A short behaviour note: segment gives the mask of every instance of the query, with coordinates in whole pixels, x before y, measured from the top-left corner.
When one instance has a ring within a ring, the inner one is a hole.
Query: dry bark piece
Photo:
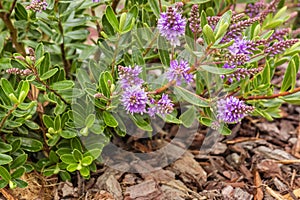
[[[62,182],[61,192],[62,190],[62,197],[68,197],[72,196],[73,197],[78,196],[75,194],[76,192],[74,188],[72,183],[68,182],[64,182],[63,184]]]
[[[267,177],[273,177],[277,175],[281,176],[282,174],[282,172],[280,168],[278,163],[277,163],[272,160],[262,160],[261,162],[257,164],[257,168],[260,172],[264,172]]]
[[[126,188],[125,195],[126,195],[124,199],[127,200],[152,200],[156,199],[158,200],[162,196],[162,192],[160,188],[159,188],[154,180],[148,180],[139,184]]]
[[[197,184],[200,189],[202,185],[206,182],[207,178],[207,174],[204,170],[194,159],[194,158],[185,154],[182,157],[173,163],[172,166],[171,170],[172,170],[176,173],[174,174],[178,174],[185,183],[193,183]]]
[[[296,198],[300,199],[300,188],[293,190],[293,193]],[[294,198],[290,195],[292,194],[287,193],[289,194],[287,194],[283,196],[285,199],[286,200],[294,200]]]
[[[103,189],[106,190],[113,195],[114,198],[118,200],[120,199],[121,200],[122,198],[122,192],[121,187],[118,181],[115,177],[115,176],[111,174],[107,176],[108,175],[104,174],[98,178],[96,183],[99,189]]]
[[[259,173],[257,169],[255,168],[254,167],[253,173],[254,179],[254,183],[256,191],[255,193],[254,200],[262,200],[264,197],[263,190],[261,186],[262,186],[262,181]]]
[[[265,146],[260,146],[256,148],[255,147],[254,152],[258,154],[262,154],[263,157],[266,158],[277,160],[295,160],[295,157],[294,157],[290,154],[280,149],[277,149],[273,150]]]

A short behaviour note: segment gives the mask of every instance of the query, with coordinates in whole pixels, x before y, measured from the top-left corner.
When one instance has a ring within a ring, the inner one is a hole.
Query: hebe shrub
[[[21,179],[23,174],[35,170],[47,176],[58,174],[62,180],[68,180],[76,170],[85,178],[90,178],[90,172],[97,169],[96,163],[101,161],[101,152],[113,136],[122,137],[126,135],[129,121],[140,129],[152,133],[152,120],[161,119],[165,122],[191,127],[195,120],[225,135],[231,134],[227,124],[239,123],[247,115],[263,117],[269,120],[280,117],[280,108],[283,103],[300,104],[300,88],[295,87],[299,66],[299,39],[293,39],[299,31],[292,31],[293,10],[287,8],[285,0],[274,0],[270,2],[241,0],[237,3],[230,1],[208,0],[199,2],[173,3],[164,1],[124,0],[124,6],[118,6],[118,1],[66,0],[34,0],[30,2],[15,0],[0,1],[0,68],[1,72],[0,89],[0,187],[26,187],[27,183]],[[280,85],[273,84],[272,80],[280,66],[287,66]]]

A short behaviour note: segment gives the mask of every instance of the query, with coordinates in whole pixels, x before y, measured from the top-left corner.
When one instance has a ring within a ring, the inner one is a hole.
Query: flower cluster
[[[9,68],[11,69],[8,69],[7,68],[6,73],[11,74],[18,74],[23,76],[27,76],[33,73],[32,72],[30,69],[25,69],[13,68]]]
[[[282,38],[290,32],[290,29],[288,28],[284,28],[282,29],[276,30],[271,36],[268,40],[268,41],[279,40],[277,41],[281,41],[285,38]]]
[[[277,54],[281,53],[286,49],[290,47],[299,41],[298,39],[289,39],[291,40],[281,41],[277,42],[272,45],[272,46],[265,49],[265,53],[269,54],[271,56],[275,56]]]
[[[226,77],[229,82],[232,83],[234,79],[238,81],[240,81],[241,78],[245,78],[249,76],[254,75],[262,71],[264,69],[261,67],[256,68],[249,69],[243,68],[237,68],[233,73],[225,75],[221,75],[221,78],[225,78]]]
[[[244,101],[238,99],[238,98],[231,96],[224,99],[220,99],[217,103],[217,116],[218,120],[222,121],[226,123],[237,123],[241,121],[241,119],[245,117],[246,115],[247,114],[255,110],[253,106],[249,106],[244,103]]]
[[[262,10],[266,7],[266,5],[263,1],[259,1],[253,4],[247,4],[245,11],[246,14],[250,17],[256,17],[260,12]]]
[[[138,66],[133,67],[135,68],[128,67],[124,67],[120,65],[119,64],[118,68],[120,84],[123,89],[125,89],[135,85],[136,86],[140,86],[142,85],[144,81],[140,78],[139,79],[139,75],[142,71],[142,69]]]
[[[142,70],[139,66],[135,66],[134,68],[128,67],[118,66],[119,76],[119,82],[124,91],[123,91],[121,99],[121,101],[127,112],[132,114],[134,113],[138,113],[142,114],[146,112],[146,105],[148,100],[147,93],[142,88],[143,80],[138,77]]]
[[[119,82],[123,90],[121,97],[121,102],[127,112],[131,114],[137,113],[141,114],[148,113],[150,117],[154,117],[156,113],[157,114],[161,114],[163,116],[172,112],[174,105],[168,97],[168,95],[162,94],[162,98],[157,101],[148,98],[148,94],[142,86],[144,82],[138,75],[143,71],[139,66],[131,67],[118,66],[119,78]],[[93,97],[99,98],[103,95],[97,94]],[[152,106],[147,109],[147,104],[149,104]]]
[[[154,117],[156,113],[157,114],[161,114],[164,118],[165,114],[167,114],[171,113],[174,109],[173,107],[174,105],[169,98],[167,94],[162,94],[161,100],[160,98],[156,103],[153,99],[150,101],[154,106],[149,108],[148,111],[148,113],[150,117]]]
[[[188,62],[184,60],[180,60],[179,62],[176,60],[172,60],[170,63],[170,67],[168,71],[166,72],[166,76],[169,81],[173,81],[174,80],[176,81],[176,85],[181,85],[182,81],[183,80],[184,80],[188,83],[191,83],[193,80],[193,75],[189,73],[190,68]]]
[[[237,23],[230,25],[229,29],[224,37],[223,36],[222,42],[229,42],[231,40],[242,36],[242,32],[243,30],[251,25],[256,22],[260,20],[259,16],[254,18],[251,18],[246,20],[240,21]]]
[[[276,10],[277,6],[280,1],[281,0],[274,0],[272,1],[268,4],[267,4],[265,9],[261,12],[260,11],[259,17],[261,22],[264,21],[264,20],[269,13],[274,13]]]
[[[200,21],[199,10],[198,10],[199,8],[197,4],[195,4],[192,6],[191,13],[189,20],[190,23],[189,26],[193,33],[197,33],[200,32]]]
[[[134,86],[129,88],[124,91],[121,98],[121,103],[122,101],[123,105],[127,111],[128,112],[132,114],[135,113],[139,113],[141,114],[146,113],[146,105],[148,100],[147,93],[141,88],[137,86]]]
[[[157,26],[161,35],[167,39],[170,43],[171,45],[175,47],[180,45],[179,37],[183,35],[184,35],[185,31],[186,21],[182,16],[181,13],[179,13],[177,8],[169,7],[168,6],[167,12],[161,13],[160,18],[158,21],[158,25]]]
[[[36,12],[42,12],[44,9],[45,11],[48,5],[46,1],[38,0],[32,0],[31,4],[26,7],[26,9],[30,10],[28,9],[30,9]]]

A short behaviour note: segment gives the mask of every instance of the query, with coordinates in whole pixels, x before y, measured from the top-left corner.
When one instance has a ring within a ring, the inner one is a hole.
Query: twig
[[[9,17],[10,17],[11,12],[7,13],[8,12],[0,12],[0,17],[3,21],[10,32],[12,42],[14,45],[17,51],[18,52],[24,56],[26,56],[26,52],[24,47],[23,44],[18,42],[18,36],[17,29],[15,29],[12,23],[12,22]],[[0,0],[0,10],[2,10],[4,9]],[[13,9],[14,7],[15,2],[13,2],[13,4],[11,8],[9,9]]]
[[[17,0],[14,0],[12,4],[9,12],[8,15],[9,17],[11,15],[15,7]]]
[[[252,100],[267,99],[273,99],[279,97],[290,95],[295,93],[300,92],[300,87],[297,88],[290,92],[290,91],[280,93],[271,95],[269,96],[251,96],[246,98],[240,97],[241,100],[246,100],[244,101]]]
[[[116,9],[119,3],[119,0],[113,0],[112,2],[112,6],[111,6],[115,13],[116,13]]]
[[[101,28],[99,23],[97,19],[96,20],[96,24],[98,35],[98,37],[101,37]],[[91,13],[93,17],[96,17],[95,11],[92,7],[91,9]]]
[[[36,69],[34,67],[30,69],[34,70],[33,71],[35,76],[36,76],[36,80],[40,83],[46,87],[46,89],[52,92],[57,96],[67,105],[69,105],[69,103],[56,91],[51,88],[50,87],[50,86],[40,79],[40,78]]]
[[[69,77],[70,71],[70,64],[69,60],[66,59],[65,45],[64,44],[65,42],[64,37],[64,33],[62,25],[60,20],[59,18],[58,24],[60,32],[62,36],[62,44],[61,42],[60,47],[62,55],[62,59],[64,64],[64,68],[66,73],[66,76]]]
[[[18,106],[18,104],[14,104],[13,108],[8,111],[8,112],[1,121],[0,124],[0,134],[2,129],[4,125],[4,124],[8,118],[12,113]]]

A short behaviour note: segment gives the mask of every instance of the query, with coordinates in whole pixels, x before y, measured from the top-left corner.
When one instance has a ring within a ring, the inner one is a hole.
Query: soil
[[[162,164],[156,160],[143,160],[136,156],[130,163],[120,161],[125,158],[111,157],[111,162],[107,161],[108,165],[98,165],[98,171],[92,174],[91,179],[85,180],[78,175],[73,178],[72,182],[59,182],[57,177],[43,177],[36,173],[30,174],[23,178],[30,183],[27,188],[11,190],[1,189],[2,196],[0,199],[83,199],[105,200],[120,199],[149,200],[214,199],[259,200],[264,199],[269,200],[273,199],[280,200],[286,199],[291,200],[300,199],[300,126],[299,121],[300,107],[284,105],[282,109],[283,118],[271,122],[263,119],[246,118],[239,124],[232,126],[233,133],[229,136],[224,136],[202,127],[195,130],[184,130],[181,136],[185,138],[174,143],[174,151],[181,150],[185,153],[161,169]],[[115,139],[114,143],[123,148],[127,148],[127,153],[134,157],[136,152],[151,152],[172,141],[178,132],[178,126],[170,126],[167,132],[162,130],[151,139],[137,139],[136,135],[121,139]],[[192,140],[187,151],[184,141]],[[159,161],[164,161],[164,154]]]

